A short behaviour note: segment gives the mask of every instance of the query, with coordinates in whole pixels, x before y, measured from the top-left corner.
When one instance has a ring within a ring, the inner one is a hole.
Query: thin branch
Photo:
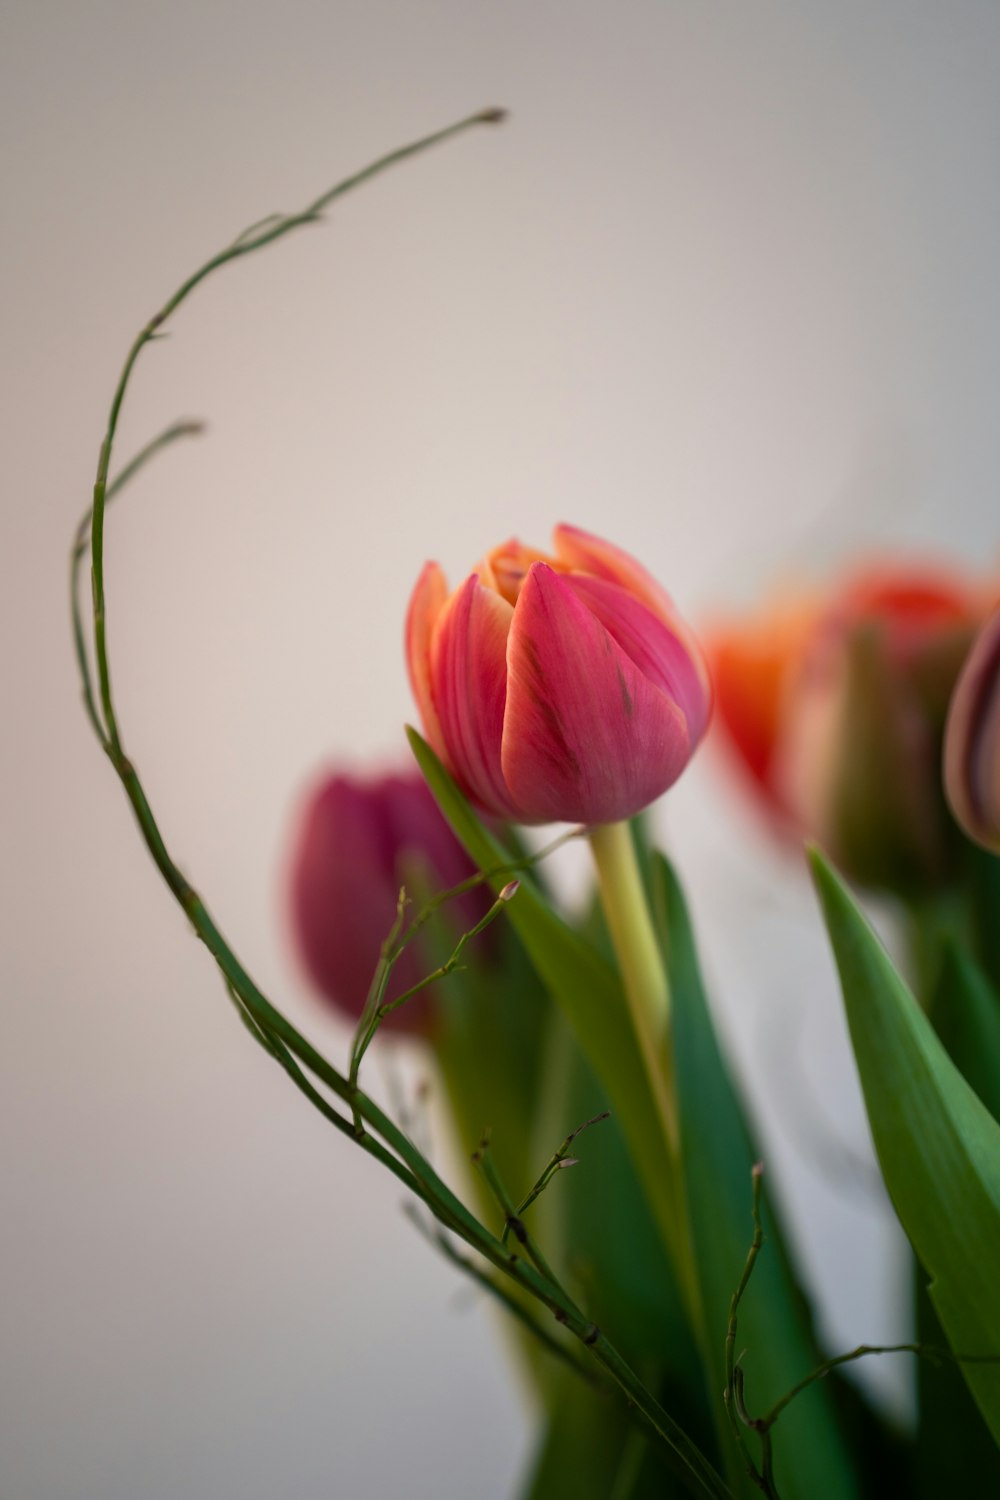
[[[764,1163],[758,1162],[752,1167],[752,1209],[754,1232],[751,1244],[741,1276],[731,1299],[725,1345],[725,1380],[724,1401],[732,1433],[751,1480],[771,1500],[779,1500],[771,1480],[757,1467],[744,1439],[742,1426],[751,1427],[753,1423],[745,1408],[742,1370],[736,1357],[736,1340],[738,1325],[738,1310],[764,1243],[764,1236],[760,1213],[760,1203]],[[763,1458],[764,1468],[770,1470],[770,1457],[768,1453]]]
[[[558,1279],[535,1241],[519,1216],[518,1211],[500,1176],[492,1156],[489,1133],[485,1132],[471,1160],[480,1170],[503,1213],[504,1219],[501,1243],[508,1246],[508,1233],[513,1232],[515,1238],[542,1275],[548,1280],[558,1285]]]
[[[441,906],[501,876],[513,877],[536,867],[569,842],[585,836],[588,831],[587,825],[579,825],[566,830],[537,851],[476,872],[461,882],[430,897],[399,942],[400,950],[416,938],[420,930]]]
[[[515,876],[535,867],[571,840],[583,836],[587,830],[581,825],[565,831],[538,851],[515,860],[478,871],[460,882],[429,897],[407,927],[403,929],[403,916],[409,902],[404,889],[400,889],[395,920],[381,947],[379,958],[352,1043],[350,1077],[356,1083],[361,1060],[385,1015],[404,1004],[421,990],[457,969],[463,947],[498,915],[503,903],[513,898],[519,883],[516,879],[509,880],[480,924],[461,938],[456,949],[445,963],[388,1005],[384,1000],[392,971],[402,954],[441,907],[501,876]]]
[[[762,1432],[769,1430],[793,1400],[813,1383],[824,1378],[835,1368],[867,1356],[900,1353],[911,1353],[938,1365],[949,1362],[955,1365],[1000,1363],[1000,1354],[956,1354],[947,1348],[916,1343],[903,1343],[886,1346],[862,1344],[850,1351],[830,1358],[818,1366],[781,1397],[764,1417],[751,1420],[749,1425]]]
[[[169,316],[203,279],[229,261],[263,247],[298,226],[315,221],[325,207],[337,197],[396,162],[475,124],[500,119],[500,111],[485,111],[385,157],[331,190],[299,215],[262,222],[196,271],[140,332],[130,348],[113,397],[98,466],[91,523],[94,645],[101,714],[91,694],[91,723],[125,790],[147,848],[169,889],[214,960],[254,1039],[271,1054],[300,1090],[333,1126],[373,1155],[424,1202],[438,1221],[550,1310],[610,1374],[640,1418],[662,1440],[688,1489],[716,1500],[732,1500],[731,1493],[712,1465],[656,1400],[596,1326],[586,1320],[561,1286],[537,1266],[515,1256],[471,1214],[399,1127],[352,1080],[344,1077],[302,1036],[260,990],[221,933],[201,896],[179,869],[168,850],[134,765],[124,752],[113,702],[107,645],[103,547],[105,510],[109,495],[108,474],[121,406],[138,356]],[[353,1124],[337,1111],[306,1076],[306,1070],[352,1113]],[[80,664],[87,689],[86,656]]]
[[[402,951],[402,946],[392,947],[392,932],[383,947],[383,955],[352,1045],[350,1080],[356,1084],[361,1062],[381,1023],[387,1016],[407,1003],[430,985],[460,969],[462,955],[467,944],[486,929],[500,914],[517,892],[519,882],[511,881],[501,891],[485,915],[471,928],[461,934],[448,958],[440,965],[390,1002],[382,998],[393,966]],[[401,890],[396,923],[401,921],[405,898]]]
[[[569,1156],[570,1149],[577,1138],[583,1131],[610,1118],[611,1110],[604,1110],[585,1121],[571,1132],[552,1156],[533,1186],[516,1210],[516,1215],[519,1219],[546,1188],[557,1171],[577,1165],[577,1159]],[[503,1232],[502,1239],[506,1243],[510,1228],[509,1221]]]
[[[120,738],[114,710],[106,645],[106,606],[104,580],[103,525],[110,465],[121,410],[135,364],[145,345],[155,338],[173,313],[202,281],[229,262],[258,250],[298,228],[318,221],[324,210],[337,199],[392,166],[478,124],[497,123],[504,118],[504,112],[493,109],[480,112],[384,156],[331,188],[300,213],[261,221],[258,228],[246,231],[227,247],[212,257],[188,278],[137,334],[127,354],[112,400],[107,427],[101,446],[93,494],[92,534],[92,573],[95,647],[102,713],[109,744],[120,749]]]
[[[606,1387],[591,1368],[580,1360],[567,1345],[553,1336],[506,1287],[469,1257],[458,1251],[446,1233],[432,1223],[427,1222],[412,1203],[406,1203],[403,1210],[422,1235],[454,1265],[500,1302],[506,1310],[527,1328],[547,1352],[568,1366],[591,1387],[604,1391]]]
[[[98,738],[106,744],[107,734],[98,714],[86,645],[79,586],[82,561],[89,549],[93,510],[90,506],[78,524],[70,557],[69,591],[74,643],[87,714]],[[108,485],[105,504],[111,502],[150,460],[179,438],[198,435],[204,430],[204,424],[193,420],[181,420],[173,424],[144,446]]]

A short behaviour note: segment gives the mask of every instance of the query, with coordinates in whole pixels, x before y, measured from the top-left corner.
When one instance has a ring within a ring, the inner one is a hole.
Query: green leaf
[[[1000,1496],[1000,1453],[964,1380],[953,1363],[918,1357],[916,1364],[918,1422],[913,1445],[911,1491],[914,1500],[937,1500],[941,1495],[968,1496]],[[911,1255],[915,1309],[915,1337],[918,1343],[935,1348],[944,1348],[948,1343],[931,1302],[923,1272]]]
[[[534,972],[513,929],[501,920],[490,929],[491,941],[484,951],[473,951],[467,964],[430,988],[433,1052],[448,1095],[450,1115],[460,1153],[468,1161],[487,1127],[491,1131],[494,1157],[502,1179],[516,1191],[535,1169],[534,1148],[536,1119],[542,1102],[541,1071],[552,1023],[559,1018],[548,994]],[[429,954],[428,969],[443,963],[453,949],[454,931],[432,934],[430,923],[419,939],[422,954]],[[471,1177],[487,1208],[483,1216],[488,1223],[496,1219],[496,1202],[478,1171]]]
[[[840,975],[851,1037],[881,1169],[896,1212],[930,1280],[930,1297],[955,1354],[1000,1355],[1000,1127],[953,1063],[843,883],[816,850],[809,855]],[[1000,1442],[1000,1364],[962,1363],[961,1370],[996,1441]]]
[[[692,931],[683,894],[670,864],[658,854],[653,863],[655,910],[670,972],[676,1077],[685,1189],[704,1314],[704,1342],[721,1446],[730,1458],[729,1482],[741,1495],[757,1494],[743,1473],[721,1399],[725,1384],[724,1349],[731,1298],[745,1264],[753,1231],[751,1170],[757,1154],[736,1093],[721,1055],[702,983]],[[753,1416],[762,1416],[780,1396],[821,1362],[804,1299],[794,1280],[773,1209],[764,1193],[763,1217],[766,1239],[739,1311],[738,1347],[746,1351],[743,1363],[747,1404]],[[859,1495],[860,1489],[834,1415],[831,1383],[822,1381],[809,1388],[784,1412],[774,1429],[775,1474],[782,1500],[835,1500]],[[748,1445],[753,1453],[756,1440],[748,1433]]]
[[[560,1385],[549,1404],[547,1418],[528,1480],[519,1492],[523,1500],[559,1500],[563,1497],[606,1497],[610,1500],[678,1500],[688,1492],[622,1405],[608,1400],[607,1393],[587,1388],[572,1374],[560,1377]]]
[[[941,971],[930,1002],[929,1014],[936,1031],[951,1059],[996,1120],[1000,1121],[1000,999],[977,964],[952,938],[945,945]]]
[[[973,936],[973,951],[977,961],[996,992],[1000,994],[1000,922],[997,915],[1000,910],[1000,857],[963,839],[962,852],[961,889]]]
[[[572,1149],[579,1162],[572,1170],[560,1171],[525,1215],[556,1265],[564,1268],[567,1280],[593,1320],[613,1333],[616,1346],[703,1451],[713,1457],[715,1437],[708,1409],[698,1349],[676,1281],[666,1271],[663,1247],[617,1117],[613,1113],[580,1136]],[[536,1132],[535,1171],[547,1160],[561,1136],[599,1111],[607,1098],[563,1015],[555,1012],[544,1063],[544,1105]]]
[[[605,958],[556,914],[527,878],[508,907],[508,916],[541,978],[562,1009],[605,1090],[623,1129],[665,1244],[670,1246],[676,1223],[670,1193],[664,1189],[676,1179],[671,1154],[639,1048],[629,1027],[619,1023],[625,1004],[618,975]],[[474,862],[485,871],[503,864],[510,857],[493,835],[485,828],[432,750],[415,730],[407,730],[417,762],[444,813]],[[510,876],[502,873],[492,880],[494,890],[500,890]]]

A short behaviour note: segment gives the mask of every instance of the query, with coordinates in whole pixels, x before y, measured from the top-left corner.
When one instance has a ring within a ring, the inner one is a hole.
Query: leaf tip
[[[841,905],[846,901],[851,901],[843,881],[820,846],[815,842],[807,841],[804,848],[812,879],[823,907],[829,911],[832,906]]]

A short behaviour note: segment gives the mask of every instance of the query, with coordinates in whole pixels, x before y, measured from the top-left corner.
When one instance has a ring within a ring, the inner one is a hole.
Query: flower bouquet
[[[107,505],[161,449],[194,429],[177,423],[119,467],[117,421],[139,355],[205,277],[313,222],[358,183],[448,137],[502,117],[489,110],[379,160],[296,213],[254,224],[185,281],[133,341],[113,399],[93,494],[72,553],[73,626],[86,710],[165,883],[210,954],[243,1027],[340,1138],[331,1149],[360,1149],[401,1184],[416,1230],[496,1302],[538,1413],[540,1438],[523,1494],[534,1497],[779,1496],[784,1498],[1000,1493],[1000,864],[1000,618],[993,590],[928,569],[859,571],[826,595],[783,600],[761,618],[713,626],[701,643],[649,572],[614,544],[566,524],[556,527],[550,553],[510,541],[492,549],[454,590],[433,562],[418,576],[405,619],[406,659],[421,726],[408,732],[416,767],[384,778],[332,774],[311,792],[296,831],[288,901],[301,960],[319,994],[353,1018],[354,1038],[345,1060],[326,1059],[262,991],[169,851],[121,732],[109,665],[104,545]],[[809,864],[834,955],[880,1171],[913,1254],[913,1340],[896,1348],[918,1362],[917,1420],[905,1428],[886,1419],[840,1368],[885,1348],[821,1348],[743,1102],[717,1041],[680,876],[654,844],[644,811],[678,779],[705,735],[714,707],[778,838],[811,841]],[[369,1053],[396,1027],[419,1037],[432,1055],[467,1174],[446,1183],[409,1124],[368,1091]],[[586,841],[593,859],[593,899],[572,919],[553,893],[545,861],[566,840]],[[905,980],[870,926],[850,886],[890,895],[910,940]],[[89,555],[93,607],[86,621],[79,582]],[[569,825],[542,844],[524,829]]]

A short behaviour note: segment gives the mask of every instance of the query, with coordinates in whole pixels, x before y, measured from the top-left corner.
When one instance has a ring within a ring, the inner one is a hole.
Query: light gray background
[[[241,1034],[210,965],[161,887],[80,712],[65,610],[65,557],[85,504],[111,389],[129,339],[183,276],[251,219],[298,205],[382,151],[488,103],[510,106],[510,124],[454,143],[345,201],[328,222],[204,287],[142,364],[121,425],[122,457],[177,414],[206,416],[211,435],[165,457],[110,521],[109,624],[122,724],[171,845],[263,985],[334,1053],[346,1037],[304,993],[283,937],[282,872],[298,789],[324,761],[390,759],[410,710],[398,638],[408,589],[425,556],[436,555],[454,578],[511,531],[540,544],[559,518],[608,534],[643,557],[694,618],[758,597],[774,576],[824,568],[863,545],[917,546],[995,565],[1000,231],[1000,13],[993,3],[528,3],[247,3],[20,2],[0,22],[3,279],[3,873],[0,1494],[13,1500],[432,1496],[509,1497],[532,1435],[491,1317],[426,1250],[400,1215],[398,1189],[333,1135]],[[709,750],[667,801],[664,820],[688,881],[720,1012],[739,1067],[756,1072],[772,1170],[782,1171],[826,1328],[839,1345],[899,1335],[901,1294],[889,1291],[896,1250],[883,1204],[846,1184],[838,1149],[867,1150],[827,954],[801,870],[771,849]],[[907,1375],[875,1372],[884,1398],[905,1409]]]

